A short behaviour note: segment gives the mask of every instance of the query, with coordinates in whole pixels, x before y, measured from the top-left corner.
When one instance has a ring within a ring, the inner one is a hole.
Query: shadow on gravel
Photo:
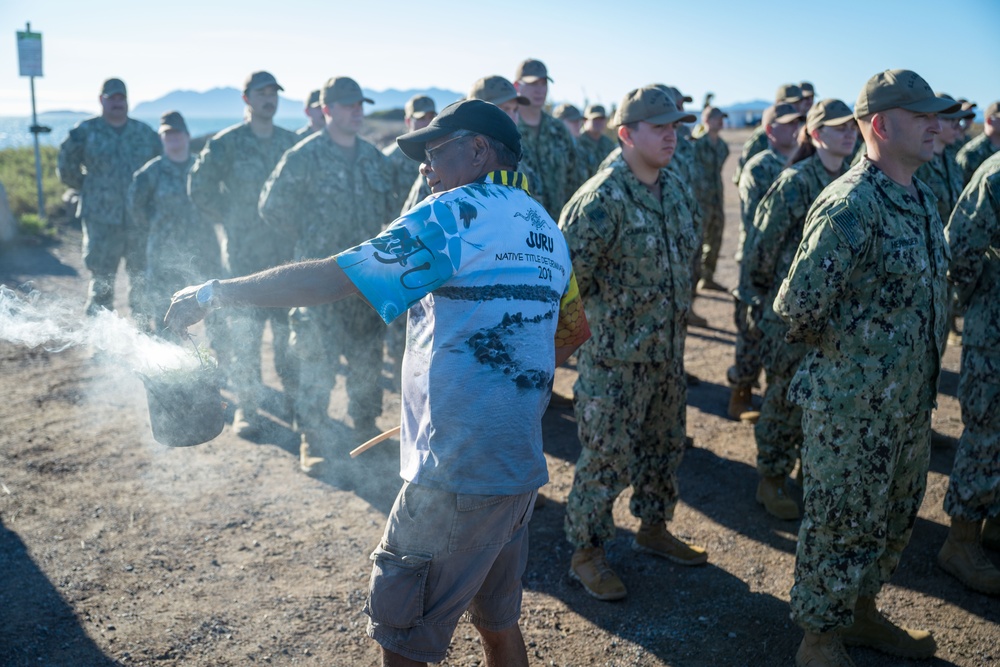
[[[56,242],[46,242],[35,237],[20,238],[12,243],[0,246],[0,283],[22,283],[33,277],[42,275],[55,276],[78,276],[77,269],[65,264],[52,253],[51,248],[58,248],[60,244]]]
[[[555,598],[598,627],[623,640],[605,646],[607,664],[650,664],[643,651],[674,667],[705,667],[725,664],[733,667],[786,664],[785,656],[791,657],[802,635],[789,621],[787,603],[770,595],[754,592],[740,579],[712,564],[688,569],[648,555],[634,553],[631,548],[632,532],[618,529],[616,538],[606,545],[608,561],[629,588],[627,599],[611,603],[593,599],[567,574],[572,550],[561,532],[565,509],[564,504],[548,498],[537,507],[531,523],[531,545],[524,589]],[[532,605],[525,605],[524,615],[531,618]],[[539,618],[531,623],[543,624],[557,622]],[[740,656],[739,662],[731,662],[734,653]],[[535,657],[545,661],[546,655],[537,653]]]
[[[950,370],[942,369],[940,373],[938,385],[938,393],[958,398],[958,386],[960,377],[959,373]]]
[[[59,593],[32,560],[19,536],[5,527],[0,519],[0,590],[0,663],[12,667],[43,665],[84,665],[99,667],[120,664],[105,655],[96,647],[79,624],[72,608],[63,601]]]

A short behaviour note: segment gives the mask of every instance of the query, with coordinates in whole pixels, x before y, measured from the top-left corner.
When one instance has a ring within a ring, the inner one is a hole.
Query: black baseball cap
[[[424,161],[426,143],[446,136],[456,131],[465,130],[490,137],[500,142],[512,151],[517,158],[521,159],[521,147],[520,134],[517,127],[507,114],[496,105],[479,99],[466,99],[448,105],[424,128],[399,136],[396,141],[403,153],[413,160],[420,162]]]

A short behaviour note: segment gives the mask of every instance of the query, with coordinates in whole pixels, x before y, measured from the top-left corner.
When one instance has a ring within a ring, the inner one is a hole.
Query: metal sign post
[[[30,130],[34,137],[34,146],[39,219],[43,221],[46,219],[42,181],[40,148],[38,135],[50,132],[51,128],[38,125],[36,112],[34,78],[42,76],[42,38],[41,33],[32,33],[28,21],[25,32],[17,31],[17,38],[20,76],[30,76],[31,103],[32,109],[32,123]]]

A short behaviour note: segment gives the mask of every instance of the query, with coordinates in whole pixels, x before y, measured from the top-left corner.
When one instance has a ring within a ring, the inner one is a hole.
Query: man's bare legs
[[[519,625],[515,625],[500,631],[491,631],[477,627],[482,639],[485,662],[487,667],[528,667],[527,653]],[[382,667],[426,667],[427,663],[415,661],[388,650],[382,647]]]

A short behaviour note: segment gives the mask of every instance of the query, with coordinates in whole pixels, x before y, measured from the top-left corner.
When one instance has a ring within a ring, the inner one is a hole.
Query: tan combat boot
[[[302,433],[300,437],[300,469],[307,474],[316,474],[318,465],[325,460],[321,457],[316,457],[311,455],[309,441],[308,437],[306,433]]]
[[[606,562],[605,555],[603,548],[590,546],[577,549],[572,556],[569,574],[572,578],[581,583],[588,594],[597,599],[606,601],[619,600],[626,597],[627,589],[621,580]]]
[[[752,403],[752,391],[750,387],[732,387],[727,413],[730,419],[736,420],[749,421],[755,424],[759,416],[759,411],[755,410]]]
[[[968,587],[976,591],[990,595],[1000,595],[1000,571],[996,568],[983,551],[980,541],[980,522],[971,522],[952,517],[951,528],[947,538],[938,555],[938,562],[941,567]]]
[[[1000,518],[988,518],[984,523],[981,534],[981,544],[987,548],[996,551],[1000,551]]]
[[[796,654],[795,663],[797,667],[856,667],[854,663],[848,654],[837,632],[817,633],[806,632]]]
[[[773,477],[761,477],[756,492],[756,501],[764,506],[765,510],[771,515],[783,520],[794,520],[800,517],[798,505],[787,494],[784,476],[775,476]]]
[[[693,545],[689,545],[673,536],[666,528],[663,523],[651,524],[642,523],[632,543],[633,550],[658,556],[669,560],[680,565],[689,566],[703,565],[707,562],[708,558],[705,548]]]
[[[936,642],[929,632],[921,630],[914,630],[895,625],[881,614],[876,607],[874,598],[859,597],[854,612],[854,622],[852,626],[842,629],[840,633],[844,644],[850,646],[863,646],[901,657],[923,659],[932,657],[936,650]]]

